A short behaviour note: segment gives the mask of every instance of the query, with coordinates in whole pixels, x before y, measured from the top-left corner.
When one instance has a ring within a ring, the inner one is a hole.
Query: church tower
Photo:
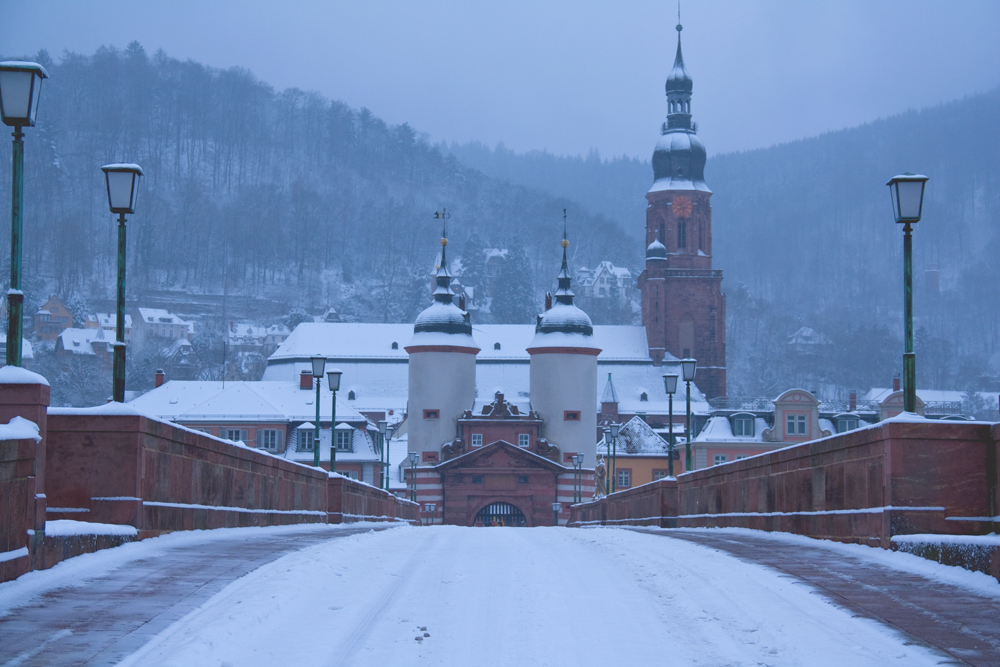
[[[721,291],[722,271],[712,268],[711,191],[703,180],[707,153],[696,133],[697,125],[691,122],[691,102],[693,82],[685,67],[680,40],[681,25],[677,25],[678,39],[675,61],[666,82],[668,114],[653,154],[654,183],[647,193],[646,241],[646,267],[637,280],[642,296],[642,315],[651,357],[658,362],[668,355],[679,358],[692,357],[698,360],[697,385],[708,398],[726,395],[725,300]]]

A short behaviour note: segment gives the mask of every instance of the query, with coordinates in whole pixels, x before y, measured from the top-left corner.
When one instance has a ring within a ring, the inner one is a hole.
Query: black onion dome
[[[679,92],[691,93],[693,90],[693,81],[686,69],[684,64],[681,46],[680,35],[681,26],[678,24],[678,44],[674,63],[666,81],[665,89],[667,94]]]
[[[655,181],[667,180],[667,187],[654,189],[707,189],[704,179],[704,170],[707,159],[706,149],[693,130],[681,129],[672,129],[661,135],[656,145],[652,160]]]

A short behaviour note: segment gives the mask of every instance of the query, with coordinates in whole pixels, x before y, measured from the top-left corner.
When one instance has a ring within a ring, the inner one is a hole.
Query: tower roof
[[[646,259],[667,259],[667,248],[656,238],[654,238],[653,242],[648,245],[646,252]]]
[[[544,347],[568,347],[596,349],[593,343],[593,326],[588,314],[573,304],[574,294],[571,289],[571,276],[568,268],[567,249],[569,244],[565,226],[565,209],[564,212],[564,230],[562,243],[563,253],[561,268],[558,277],[558,289],[555,294],[556,302],[550,309],[538,317],[535,329],[536,333],[529,349]]]
[[[469,313],[461,310],[453,302],[453,294],[450,287],[451,276],[448,267],[446,252],[448,241],[446,235],[446,227],[442,229],[441,248],[441,262],[436,275],[436,285],[433,295],[434,302],[419,314],[414,323],[414,336],[406,347],[427,345],[440,346],[454,346],[479,349],[472,336],[472,329]],[[436,217],[446,221],[447,213],[436,213]]]
[[[682,92],[691,93],[693,89],[693,81],[685,67],[683,58],[680,34],[683,28],[679,23],[676,27],[678,34],[678,38],[677,47],[674,64],[667,78],[665,88],[668,95],[673,92]]]
[[[618,395],[612,381],[612,377],[611,373],[608,373],[608,379],[601,397],[601,403],[618,403],[619,401]]]

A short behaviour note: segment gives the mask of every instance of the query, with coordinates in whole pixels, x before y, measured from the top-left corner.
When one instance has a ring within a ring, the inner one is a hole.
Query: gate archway
[[[492,502],[483,507],[477,514],[473,522],[473,526],[494,526],[523,527],[527,526],[527,521],[525,516],[521,510],[512,504],[505,502]]]

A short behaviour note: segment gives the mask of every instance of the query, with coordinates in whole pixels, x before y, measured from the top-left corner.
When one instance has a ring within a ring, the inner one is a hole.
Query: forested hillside
[[[910,171],[930,175],[924,217],[914,233],[915,300],[919,381],[926,386],[957,389],[999,389],[996,376],[1000,345],[1000,281],[1000,124],[1000,88],[988,93],[813,138],[751,152],[713,156],[707,162],[706,179],[713,192],[715,266],[725,271],[724,291],[728,294],[730,391],[767,394],[797,383],[862,388],[887,385],[898,370],[902,333],[902,231],[892,220],[886,181],[897,172]],[[652,179],[651,165],[626,159],[568,158],[539,153],[519,154],[472,144],[446,147],[451,154],[490,175],[546,186],[554,195],[576,199],[616,220],[636,239],[644,226],[645,193]],[[803,367],[787,355],[787,337],[804,324],[816,329],[832,341]],[[940,290],[935,292],[936,269],[940,272]],[[650,154],[655,141],[655,128],[651,128]]]
[[[225,316],[255,318],[284,315],[293,307],[337,309],[344,320],[407,321],[428,302],[429,273],[433,267],[440,229],[431,216],[434,210],[448,207],[453,256],[459,256],[473,232],[483,244],[505,247],[519,241],[530,258],[526,298],[536,307],[558,270],[563,208],[568,208],[575,260],[585,263],[610,258],[621,263],[635,258],[635,247],[614,223],[537,188],[512,185],[481,173],[440,152],[410,125],[389,126],[370,112],[299,90],[276,91],[243,69],[220,70],[174,59],[160,51],[151,57],[134,41],[123,51],[103,47],[91,56],[67,53],[54,61],[45,51],[33,57],[47,67],[52,77],[44,83],[37,127],[26,130],[25,224],[26,310],[29,314],[51,293],[93,300],[113,296],[116,227],[107,207],[101,164],[134,161],[146,170],[138,211],[129,224],[129,303],[148,302],[171,291],[230,295]],[[10,160],[0,160],[0,179],[9,183]],[[9,211],[9,189],[2,189],[3,205]]]

